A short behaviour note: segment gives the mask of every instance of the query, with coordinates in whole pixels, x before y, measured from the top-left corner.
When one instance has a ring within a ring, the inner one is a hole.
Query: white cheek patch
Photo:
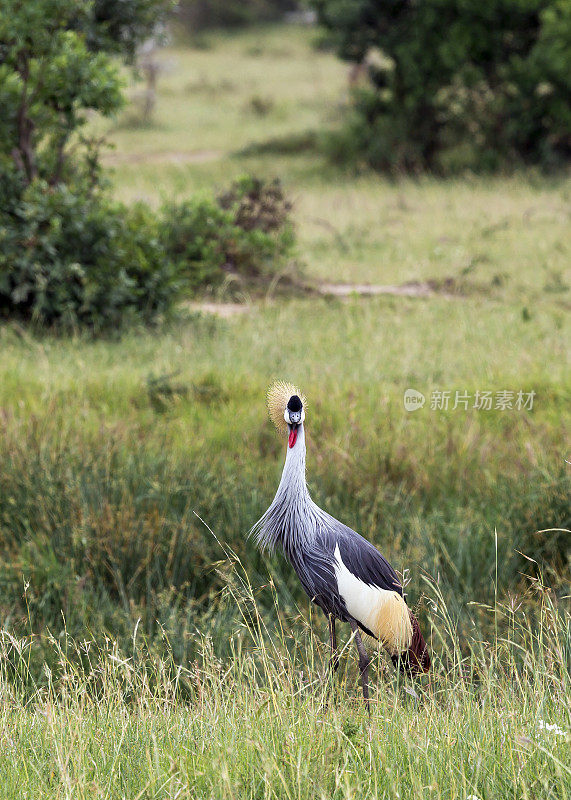
[[[412,627],[409,611],[402,596],[394,591],[383,589],[374,585],[369,585],[351,573],[343,562],[337,545],[335,551],[335,572],[339,592],[350,615],[373,633],[392,655],[401,653],[409,647],[412,639]]]
[[[287,406],[284,412],[284,419],[287,424],[291,424],[291,420],[289,408],[288,410]],[[298,422],[298,424],[302,423],[304,421],[305,417],[305,412],[302,406],[301,412],[290,412],[293,413],[300,413],[300,418]]]

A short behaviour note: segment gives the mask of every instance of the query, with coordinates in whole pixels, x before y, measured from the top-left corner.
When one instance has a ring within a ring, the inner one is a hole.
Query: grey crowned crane
[[[324,611],[329,623],[332,670],[338,669],[335,620],[348,622],[352,629],[358,652],[364,702],[369,707],[369,658],[362,641],[359,629],[380,642],[403,671],[413,674],[429,671],[430,657],[416,618],[406,605],[402,587],[393,568],[374,546],[357,533],[318,507],[310,497],[305,478],[305,398],[294,385],[276,381],[268,391],[267,400],[270,417],[280,432],[287,436],[288,446],[281,480],[273,502],[251,531],[261,549],[272,551],[279,546],[295,570],[305,591],[311,600]]]

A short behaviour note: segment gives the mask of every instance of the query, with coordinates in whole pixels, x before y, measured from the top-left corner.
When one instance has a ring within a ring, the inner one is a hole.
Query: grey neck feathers
[[[320,518],[325,515],[312,500],[306,484],[305,473],[305,458],[306,452],[304,427],[302,423],[299,428],[296,442],[293,448],[288,448],[280,483],[272,504],[250,531],[260,548],[272,551],[280,544],[287,552],[306,546],[317,536]]]

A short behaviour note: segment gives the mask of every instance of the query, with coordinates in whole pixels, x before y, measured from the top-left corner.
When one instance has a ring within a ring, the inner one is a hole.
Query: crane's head
[[[305,411],[306,401],[304,396],[294,385],[281,381],[277,381],[269,387],[267,394],[267,404],[270,417],[279,432],[288,435],[288,448],[294,447],[297,439],[298,431],[305,418]]]

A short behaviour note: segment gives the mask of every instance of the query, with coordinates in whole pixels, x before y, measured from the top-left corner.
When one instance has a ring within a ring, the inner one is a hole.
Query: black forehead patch
[[[302,409],[302,404],[301,400],[298,395],[293,395],[289,400],[287,405],[287,409],[292,412],[300,412]]]

